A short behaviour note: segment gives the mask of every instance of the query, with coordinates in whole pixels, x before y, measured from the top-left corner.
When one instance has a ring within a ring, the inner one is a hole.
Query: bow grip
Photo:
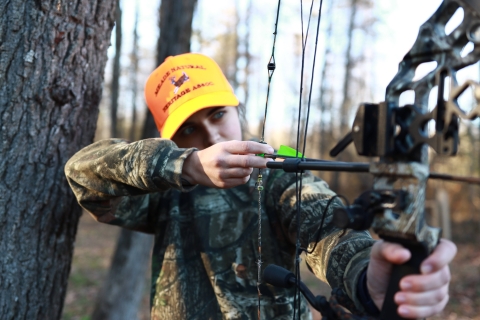
[[[400,316],[397,311],[398,307],[394,300],[394,296],[400,289],[399,284],[401,279],[407,275],[416,274],[420,274],[420,264],[428,257],[429,253],[428,247],[424,243],[409,241],[408,242],[403,239],[384,239],[390,242],[400,243],[411,252],[411,258],[406,263],[399,265],[392,265],[392,271],[380,316],[380,320],[400,320],[407,319]]]

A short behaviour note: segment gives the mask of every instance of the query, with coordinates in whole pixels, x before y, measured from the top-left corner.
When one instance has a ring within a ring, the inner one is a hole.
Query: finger
[[[230,153],[235,154],[251,154],[270,153],[274,153],[274,149],[270,145],[256,142],[252,141],[229,141],[224,143],[224,150]]]
[[[241,178],[236,178],[221,180],[218,181],[214,184],[219,188],[225,189],[229,188],[232,188],[237,186],[242,185],[248,182],[250,177],[248,175],[247,177]]]
[[[445,266],[444,268],[436,272],[430,274],[412,275],[407,276],[403,278],[400,282],[400,289],[406,291],[418,292],[434,290],[439,288],[449,283],[451,277],[450,272],[448,266]]]
[[[432,306],[421,306],[403,305],[399,306],[398,311],[399,315],[405,318],[413,319],[430,317],[442,311],[446,305],[448,301],[449,297],[448,298],[448,294],[441,302]]]
[[[251,168],[234,168],[223,170],[219,177],[222,179],[233,179],[238,178],[242,179],[246,177],[250,177],[251,173],[253,172],[253,168],[249,167]]]
[[[234,155],[230,155],[225,161],[227,167],[232,168],[266,168],[267,161],[268,162],[272,161],[272,159],[267,159],[260,157],[252,155],[240,155],[236,154]]]
[[[396,293],[394,298],[395,302],[399,305],[406,304],[404,305],[419,306],[432,306],[442,302],[444,298],[448,296],[448,284],[446,284],[435,290],[428,291],[422,292],[405,292],[401,291]]]
[[[437,271],[441,269],[445,266],[452,261],[457,252],[457,248],[454,243],[446,239],[441,239],[439,243],[431,255],[421,263],[421,273],[426,274]]]
[[[409,251],[399,244],[393,243],[388,242],[381,240],[378,245],[372,247],[371,258],[379,260],[385,260],[391,263],[396,264],[400,264],[404,263],[410,259],[411,255]]]

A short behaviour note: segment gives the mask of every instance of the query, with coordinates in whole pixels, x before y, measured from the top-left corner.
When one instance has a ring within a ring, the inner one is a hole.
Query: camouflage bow
[[[379,157],[379,161],[370,163],[368,170],[375,177],[373,189],[362,194],[353,205],[336,212],[335,221],[342,228],[365,229],[371,227],[383,239],[404,245],[412,252],[412,258],[406,264],[394,267],[380,319],[402,319],[396,312],[397,307],[392,297],[399,289],[399,281],[403,276],[419,272],[420,263],[428,256],[438,243],[441,231],[426,225],[424,214],[426,183],[430,176],[427,149],[431,146],[438,154],[453,155],[457,153],[459,119],[472,120],[480,116],[480,85],[471,79],[459,85],[456,75],[459,70],[476,63],[480,60],[480,2],[476,0],[444,0],[432,17],[421,26],[417,40],[400,64],[398,73],[387,87],[385,101],[378,104],[360,104],[350,133],[332,150],[331,155],[335,156],[353,141],[359,156]],[[286,169],[300,172],[304,170],[330,170],[324,162],[312,160],[287,159],[282,163],[270,162],[268,168]],[[474,93],[477,105],[469,112],[459,105],[458,99],[470,87]],[[465,19],[448,35],[444,28],[458,9],[463,9]],[[420,64],[435,62],[437,67],[421,79],[414,81],[415,71]],[[400,94],[412,89],[416,96],[413,104],[399,106]],[[428,111],[428,103],[432,90],[437,90],[436,107]],[[428,133],[428,122],[435,122],[435,133]],[[335,170],[345,164],[334,163]]]

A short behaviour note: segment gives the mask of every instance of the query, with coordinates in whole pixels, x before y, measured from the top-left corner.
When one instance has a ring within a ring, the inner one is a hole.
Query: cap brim
[[[214,92],[202,95],[186,102],[170,114],[165,122],[161,132],[161,138],[171,139],[176,132],[187,119],[196,112],[206,108],[222,106],[239,106],[239,101],[236,96],[229,91],[225,91],[221,92]]]

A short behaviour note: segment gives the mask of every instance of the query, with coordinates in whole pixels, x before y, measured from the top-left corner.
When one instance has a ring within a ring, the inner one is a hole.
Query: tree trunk
[[[111,122],[110,134],[112,138],[118,137],[117,124],[118,103],[119,91],[120,66],[121,51],[122,43],[122,13],[120,5],[120,0],[118,0],[116,5],[115,16],[115,55],[113,61],[113,70],[111,84],[111,88],[110,92],[111,100],[110,116]]]
[[[250,63],[252,59],[250,52],[250,36],[252,27],[251,21],[253,2],[252,0],[249,0],[246,12],[245,19],[245,23],[246,33],[244,39],[244,57],[245,61],[244,70],[244,76],[243,80],[242,85],[244,92],[244,99],[243,104],[248,107],[249,99],[249,90],[250,68]]]
[[[333,106],[327,102],[325,96],[328,95],[332,96],[333,95],[327,75],[331,72],[332,67],[330,62],[332,51],[332,45],[333,39],[332,35],[333,21],[333,1],[331,0],[328,4],[328,9],[326,15],[329,18],[328,25],[325,35],[324,58],[321,74],[321,83],[319,95],[319,106],[320,116],[318,132],[319,140],[319,157],[324,160],[327,148],[327,134],[326,125],[327,121],[325,120],[326,110],[328,110],[331,116],[332,112]],[[330,131],[334,129],[331,124]]]
[[[144,234],[124,229],[121,230],[115,251],[107,277],[95,301],[95,306],[91,318],[93,320],[131,320],[136,319],[142,298],[146,280],[146,272],[153,240],[151,235]],[[111,103],[111,137],[114,138],[119,136],[126,137],[128,132],[119,132],[117,126],[117,117],[119,93],[119,87],[121,72],[120,62],[122,42],[122,13],[120,5],[120,1],[118,1],[116,6],[115,53],[113,64],[110,101]],[[136,80],[138,60],[135,56],[134,67],[134,76]],[[134,48],[135,52],[137,44],[136,25],[135,21]],[[136,91],[136,85],[132,86]],[[134,93],[133,99],[137,98]]]
[[[145,281],[145,274],[153,241],[152,236],[124,229],[120,234],[107,279],[97,299],[95,309],[92,315],[92,320],[126,320],[137,319],[137,316]],[[160,11],[160,24],[161,32],[157,47],[157,66],[169,56],[189,52],[193,15],[196,0],[162,0]],[[147,109],[147,116],[142,135],[143,139],[158,136],[158,132],[150,112]]]
[[[160,7],[160,18],[159,22],[160,32],[160,36],[157,43],[157,66],[161,64],[167,57],[184,53],[190,52],[190,42],[192,31],[192,23],[194,10],[197,0],[162,0]],[[142,138],[158,137],[159,134],[151,114],[148,109],[143,129]]]
[[[130,56],[131,66],[131,80],[130,80],[132,88],[131,87],[132,97],[132,111],[130,131],[129,135],[129,139],[132,141],[136,140],[137,134],[137,108],[136,106],[137,100],[138,80],[137,82],[138,72],[138,64],[139,60],[138,53],[138,31],[139,5],[137,0],[136,4],[134,28],[133,33],[133,38],[132,51]]]
[[[0,319],[60,319],[63,306],[78,220],[81,212],[66,181],[63,170],[66,161],[79,149],[93,141],[102,89],[103,76],[114,18],[114,0],[33,1],[29,0],[11,0],[0,2],[0,155],[0,307]]]
[[[91,318],[93,320],[129,320],[138,319],[138,313],[146,280],[146,273],[152,246],[152,236],[150,235],[132,231],[122,228],[107,279],[99,293],[94,311]]]
[[[347,41],[347,48],[345,52],[345,63],[343,89],[343,94],[340,113],[341,114],[340,125],[340,133],[343,137],[349,130],[350,121],[349,122],[352,103],[350,96],[350,91],[352,80],[352,73],[354,66],[354,61],[352,52],[353,42],[353,34],[355,27],[355,20],[358,9],[358,4],[359,0],[350,0],[351,11],[348,30]],[[340,172],[334,172],[332,180],[332,190],[340,190]],[[340,161],[344,161],[344,156],[340,153],[338,160]]]

